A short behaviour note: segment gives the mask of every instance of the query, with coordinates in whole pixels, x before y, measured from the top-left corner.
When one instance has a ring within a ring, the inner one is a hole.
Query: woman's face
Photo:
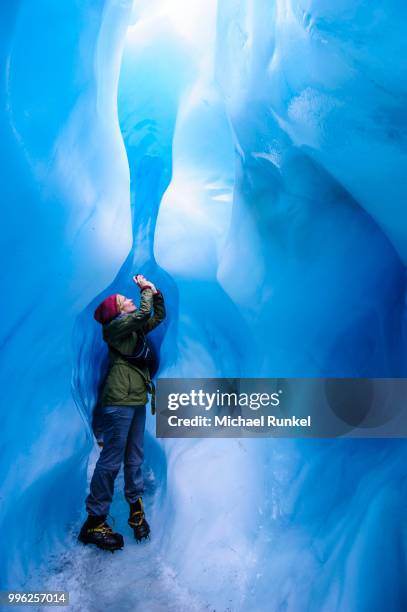
[[[119,308],[122,313],[128,313],[133,312],[137,309],[132,299],[126,297],[122,295],[118,295],[117,299]]]

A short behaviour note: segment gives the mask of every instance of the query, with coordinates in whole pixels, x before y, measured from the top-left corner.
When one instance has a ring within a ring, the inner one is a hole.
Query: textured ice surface
[[[152,542],[139,547],[128,537],[125,551],[110,556],[76,546],[75,534],[83,517],[87,459],[91,448],[89,421],[103,350],[91,309],[111,290],[131,291],[130,274],[141,271],[153,278],[165,293],[170,317],[153,338],[161,348],[161,376],[405,376],[406,146],[406,4],[401,0],[240,0],[186,2],[179,0],[129,1],[17,0],[0,6],[2,75],[0,124],[1,190],[3,198],[1,479],[1,583],[10,588],[44,585],[70,588],[74,610],[174,610],[345,611],[400,610],[406,607],[405,576],[406,444],[402,441],[167,440],[163,445],[147,437],[148,490],[146,498],[153,529]],[[126,533],[126,507],[119,491],[112,511],[118,527]]]

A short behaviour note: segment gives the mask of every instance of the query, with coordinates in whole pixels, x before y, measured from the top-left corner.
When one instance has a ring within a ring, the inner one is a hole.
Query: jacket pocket
[[[111,369],[108,375],[104,391],[105,396],[113,401],[124,400],[130,395],[130,384],[127,367],[120,364],[114,364]]]
[[[138,398],[143,397],[144,393],[145,393],[146,387],[145,381],[141,373],[139,373],[136,369],[132,368],[133,369],[129,369],[129,392],[132,398]]]

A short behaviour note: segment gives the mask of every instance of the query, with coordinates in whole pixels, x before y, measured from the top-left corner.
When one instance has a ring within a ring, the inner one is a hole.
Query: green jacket
[[[120,315],[108,323],[103,325],[103,337],[108,345],[125,354],[130,355],[134,352],[137,341],[137,334],[141,329],[146,335],[164,320],[166,315],[164,300],[161,293],[154,294],[150,288],[142,290],[140,306],[135,312]],[[145,405],[147,401],[147,391],[150,387],[151,380],[148,368],[139,368],[131,364],[119,355],[109,350],[110,365],[108,374],[103,387],[99,401],[99,406],[112,405]]]

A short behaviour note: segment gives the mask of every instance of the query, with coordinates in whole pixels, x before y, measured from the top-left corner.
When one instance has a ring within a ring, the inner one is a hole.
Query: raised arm
[[[161,292],[157,290],[157,292],[153,296],[153,307],[154,309],[153,316],[145,322],[142,328],[145,334],[149,333],[156,327],[164,320],[166,316],[166,312],[164,300],[163,296]]]
[[[143,326],[148,320],[152,312],[153,304],[153,290],[149,287],[147,287],[142,290],[141,295],[140,308],[124,317],[118,317],[114,319],[104,327],[104,339],[114,344],[117,341],[122,339],[134,331],[137,331],[143,328]]]

